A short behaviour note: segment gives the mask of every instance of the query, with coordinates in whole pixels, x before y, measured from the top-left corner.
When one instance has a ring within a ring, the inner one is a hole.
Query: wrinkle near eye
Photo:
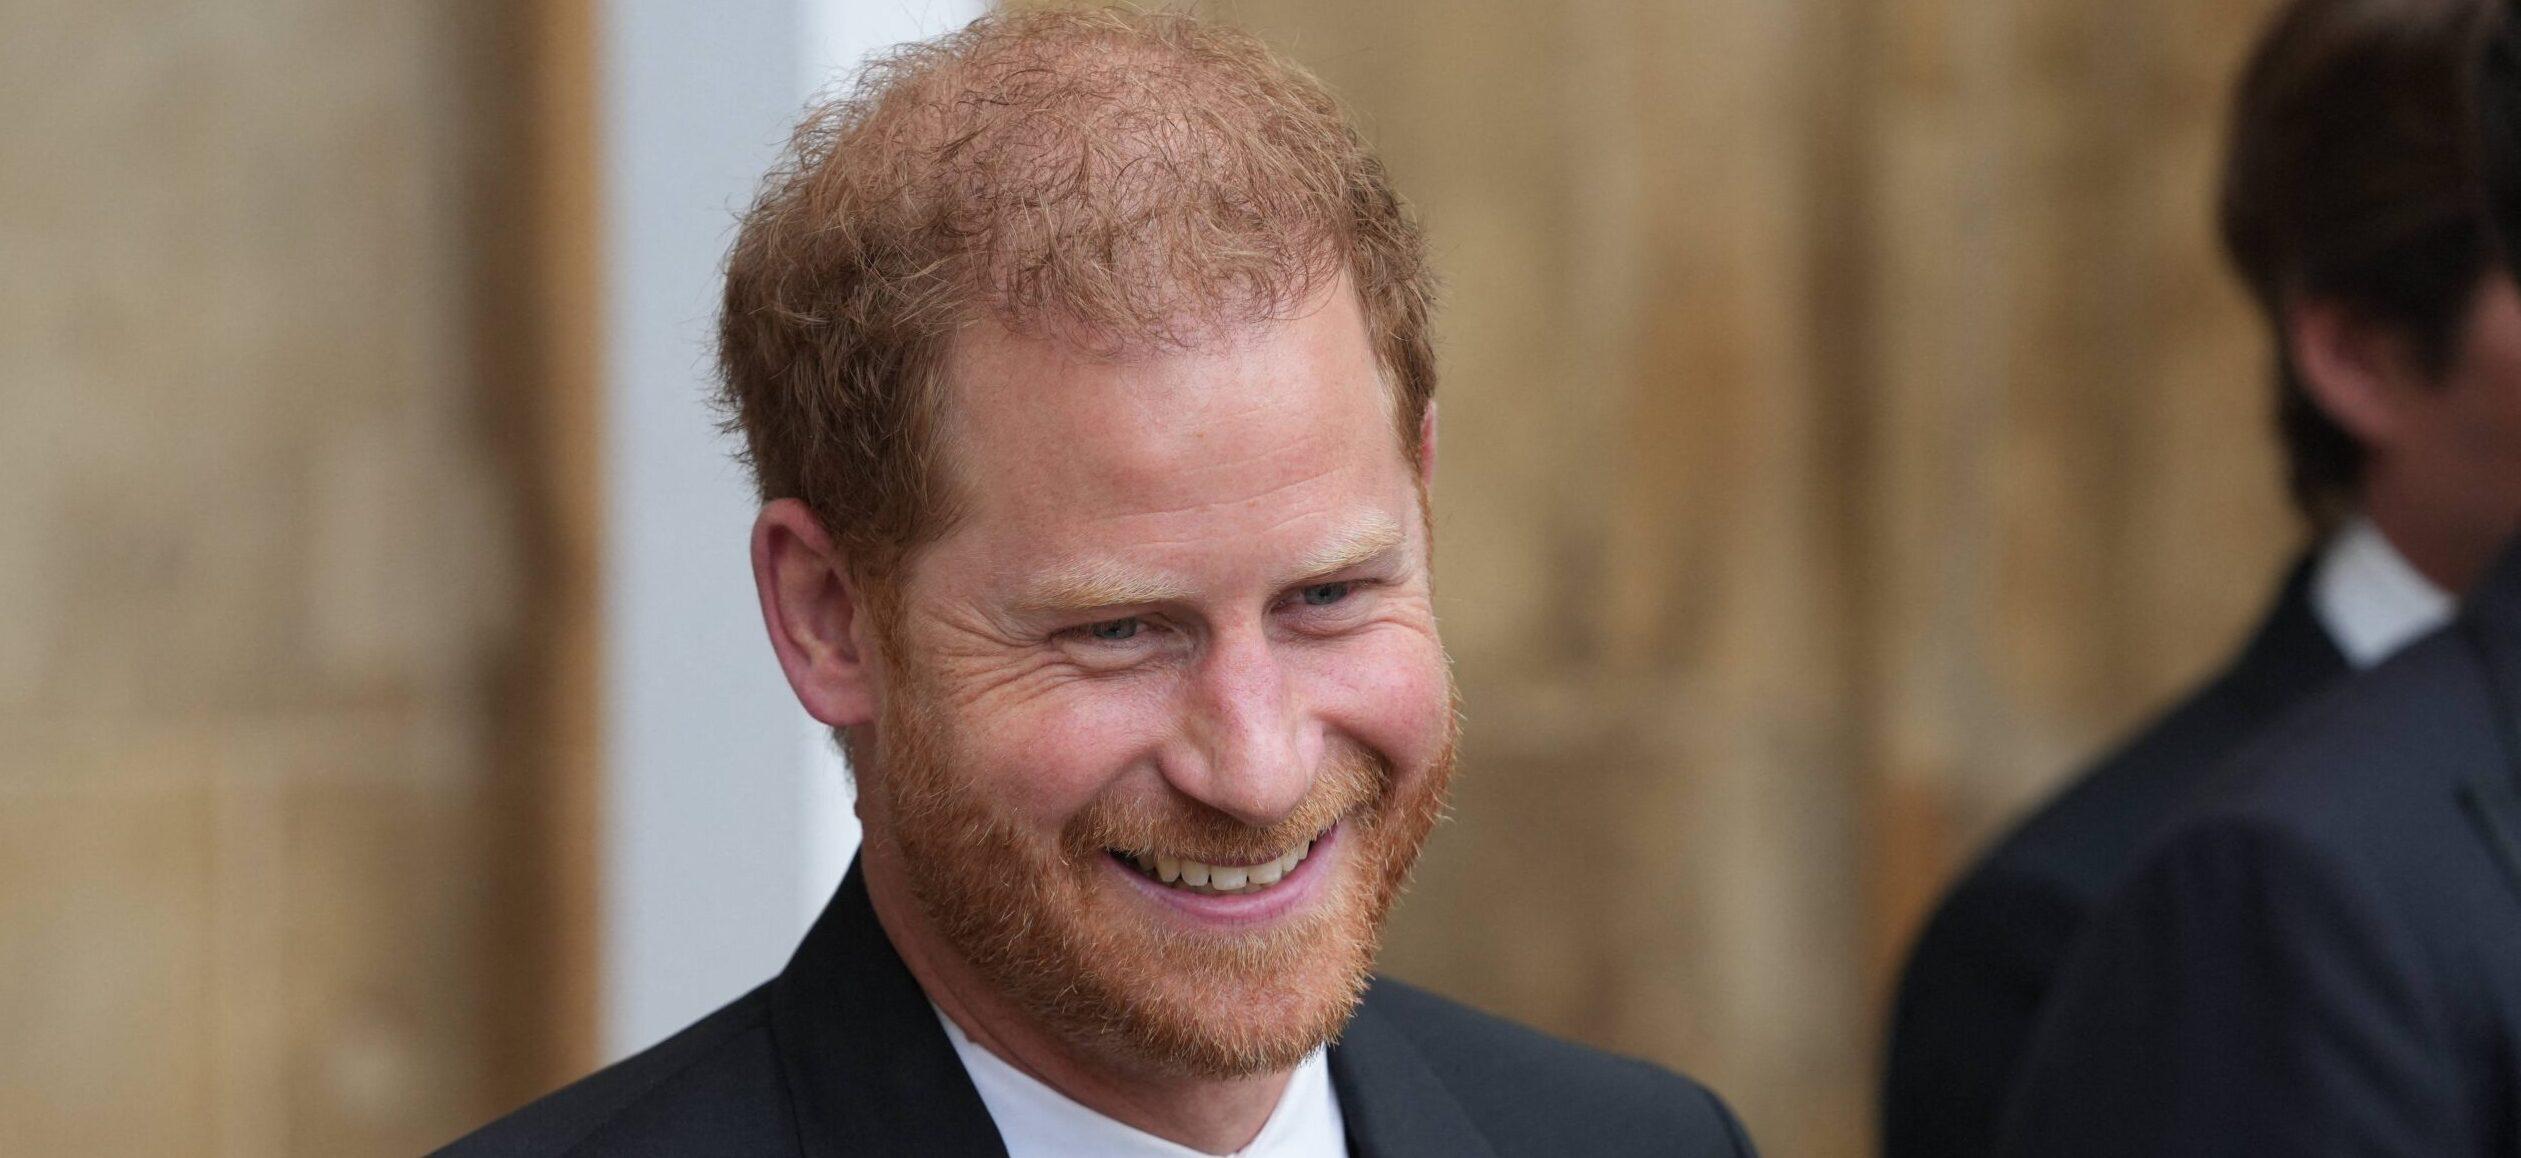
[[[965,657],[952,664],[947,674],[961,683],[957,704],[966,710],[1000,711],[1025,706],[1079,684],[1098,682],[1136,665],[1127,663],[1106,667],[1080,661],[1072,648],[1032,648]]]

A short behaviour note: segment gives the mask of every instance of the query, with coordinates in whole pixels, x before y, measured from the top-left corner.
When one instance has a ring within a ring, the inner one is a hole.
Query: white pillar
[[[776,973],[854,852],[858,836],[838,758],[824,732],[798,709],[769,649],[752,592],[745,544],[756,505],[731,443],[713,430],[711,340],[722,262],[735,222],[798,116],[805,98],[877,46],[950,28],[978,14],[977,0],[607,0],[601,10],[606,392],[605,716],[608,769],[603,837],[603,1051],[614,1058],[645,1047]]]
[[[984,0],[802,0],[800,15],[799,91],[802,99],[843,85],[870,55],[901,42],[932,37],[966,24],[986,10]],[[801,744],[807,773],[800,782],[800,930],[812,921],[844,873],[856,849],[861,833],[852,806],[845,765],[827,729],[807,718]]]

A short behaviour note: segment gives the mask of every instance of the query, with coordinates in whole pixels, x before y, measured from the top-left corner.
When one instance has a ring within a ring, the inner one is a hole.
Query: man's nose
[[[1269,641],[1259,630],[1216,637],[1195,671],[1188,707],[1189,758],[1171,770],[1170,778],[1178,790],[1251,826],[1265,826],[1288,816],[1309,792],[1311,771],[1301,756],[1299,713],[1284,670]]]

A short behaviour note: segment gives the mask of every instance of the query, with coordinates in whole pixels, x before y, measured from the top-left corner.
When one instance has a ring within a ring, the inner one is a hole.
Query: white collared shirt
[[[2368,518],[2356,515],[2340,526],[2322,552],[2312,582],[2311,598],[2318,620],[2353,668],[2360,670],[2377,664],[2417,638],[2449,622],[2456,613],[2456,600],[2414,569]]]
[[[974,1041],[940,1009],[937,1015],[992,1119],[1011,1158],[1206,1158],[1204,1153],[1145,1132],[1082,1105],[1002,1059]],[[1323,1050],[1317,1049],[1296,1067],[1276,1109],[1252,1141],[1227,1158],[1343,1158],[1347,1153],[1344,1124]]]

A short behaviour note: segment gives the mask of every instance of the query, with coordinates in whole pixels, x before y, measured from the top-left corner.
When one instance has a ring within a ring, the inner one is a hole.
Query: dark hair
[[[2498,249],[2508,267],[2514,245],[2521,242],[2521,7],[2509,2],[2496,3],[2497,17],[2484,52],[2476,93],[2480,166],[2492,230],[2498,236]]]
[[[2481,278],[2498,256],[2483,219],[2469,92],[2495,0],[2294,0],[2260,42],[2237,87],[2221,197],[2220,222],[2225,249],[2253,292],[2276,340],[2278,416],[2294,501],[2316,526],[2328,527],[2353,504],[2361,488],[2365,451],[2312,401],[2290,357],[2284,331],[2287,307],[2308,300],[2328,300],[2405,334],[2426,372],[2439,374],[2456,358],[2461,325]]]

